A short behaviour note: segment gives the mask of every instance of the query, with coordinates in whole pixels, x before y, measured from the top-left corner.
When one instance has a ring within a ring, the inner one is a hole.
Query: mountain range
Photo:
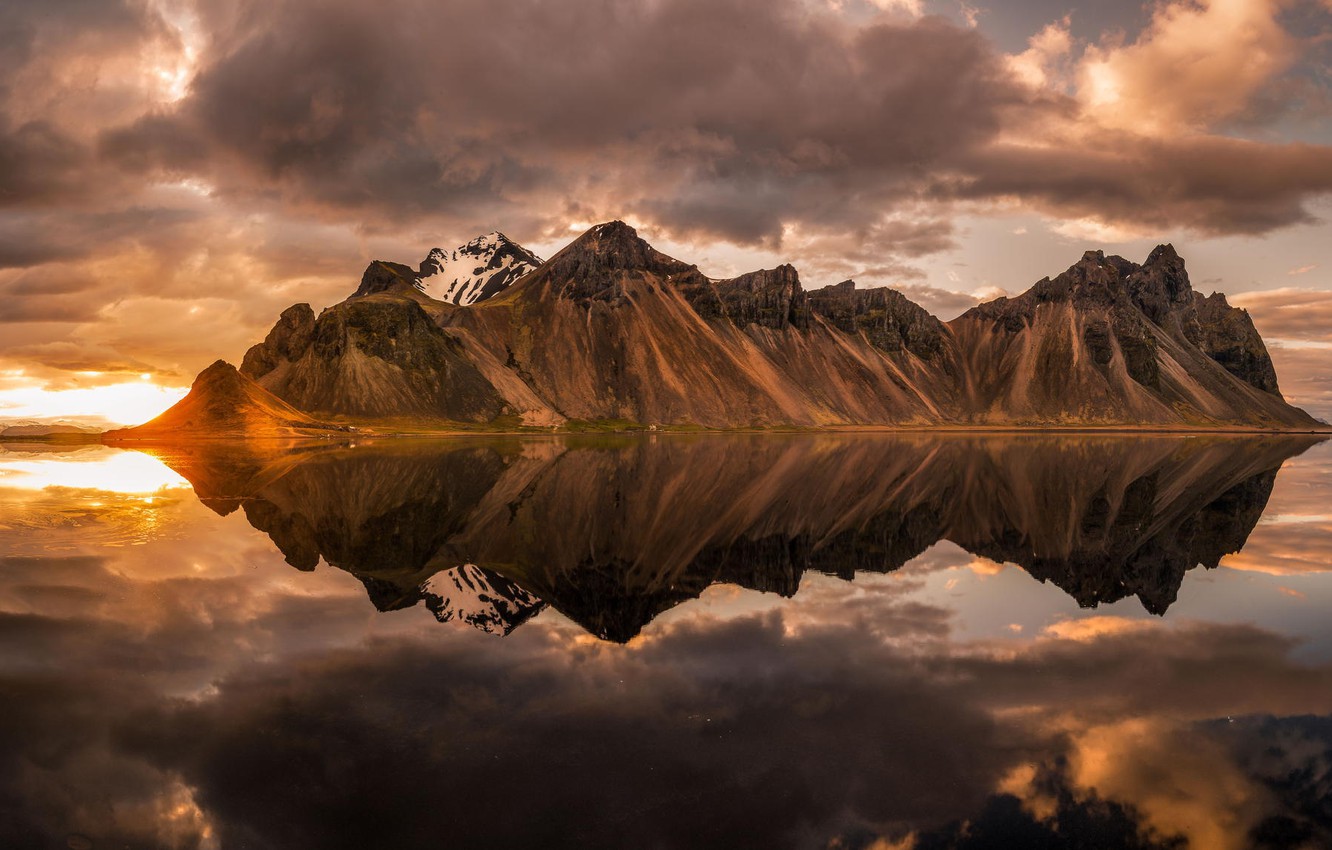
[[[1141,264],[1093,250],[1057,277],[1043,279],[1019,296],[985,302],[945,324],[894,289],[858,287],[851,281],[807,291],[790,265],[717,280],[655,249],[619,221],[595,226],[546,262],[496,231],[449,252],[434,248],[418,267],[374,260],[349,298],[316,314],[308,303],[286,309],[265,339],[247,352],[230,390],[243,385],[254,415],[228,431],[256,436],[287,430],[327,433],[330,426],[384,431],[492,427],[581,427],[590,422],[624,427],[705,428],[883,426],[1224,428],[1310,430],[1325,426],[1283,399],[1267,348],[1246,312],[1193,290],[1182,257],[1169,245],[1158,246]],[[178,435],[182,417],[170,411],[157,421],[110,435],[111,439],[156,439]],[[208,408],[197,396],[213,387],[197,383],[181,406]]]
[[[0,438],[16,438],[67,436],[87,436],[100,434],[102,429],[89,424],[61,419],[51,421],[26,419],[24,420],[0,420]]]

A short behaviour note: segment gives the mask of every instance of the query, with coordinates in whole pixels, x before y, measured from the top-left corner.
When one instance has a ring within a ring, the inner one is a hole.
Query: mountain
[[[52,422],[46,422],[34,420],[18,420],[7,422],[0,421],[0,437],[23,437],[69,435],[89,435],[101,433],[101,429],[86,425],[60,420]]]
[[[501,232],[494,231],[450,251],[434,247],[420,265],[416,284],[419,289],[437,299],[454,305],[470,305],[494,296],[542,263],[536,255],[511,240]]]
[[[967,361],[966,418],[979,424],[1107,424],[1140,423],[1194,425],[1241,423],[1271,427],[1312,427],[1313,419],[1283,402],[1269,354],[1246,312],[1229,306],[1221,294],[1205,298],[1191,289],[1184,263],[1171,245],[1157,247],[1142,265],[1094,251],[1053,280],[1046,278],[1015,299],[1002,298],[973,308],[949,324]]]
[[[793,596],[810,571],[843,577],[895,571],[943,539],[998,563],[1014,563],[1090,608],[1134,596],[1150,612],[1161,614],[1175,602],[1186,572],[1240,550],[1259,520],[1283,461],[1321,441],[1317,436],[1102,436],[862,434],[836,436],[735,434],[648,439],[571,437],[531,440],[371,441],[353,448],[319,446],[300,453],[215,444],[161,457],[190,481],[203,503],[221,515],[241,508],[252,526],[269,535],[289,564],[308,571],[324,561],[359,578],[377,609],[396,610],[424,603],[440,621],[456,620],[488,632],[507,634],[548,605],[601,638],[624,642],[661,612],[699,595],[715,582]]]
[[[321,436],[354,429],[319,422],[276,397],[239,373],[231,364],[219,360],[199,374],[185,397],[161,415],[140,426],[106,432],[102,439],[107,442],[146,440],[164,440],[184,436],[211,438],[284,438]]]
[[[296,408],[319,415],[360,417],[364,419],[413,417],[456,422],[488,422],[507,410],[510,404],[464,352],[461,342],[440,327],[442,312],[450,307],[433,301],[417,290],[412,270],[398,264],[377,261],[368,267],[354,296],[316,316],[309,304],[298,304],[285,311],[264,342],[249,349],[242,362],[241,373]]]
[[[598,225],[499,296],[442,316],[442,326],[459,337],[473,359],[500,358],[536,398],[532,401],[511,400],[520,413],[533,419],[626,420],[640,423],[729,427],[863,423],[924,424],[941,420],[953,406],[950,352],[924,358],[907,349],[886,350],[874,346],[863,336],[844,333],[812,311],[795,270],[787,265],[726,280],[709,279],[694,267],[656,251],[624,223]]]
[[[1246,312],[1230,306],[1222,295],[1193,292],[1183,261],[1169,244],[1158,247],[1142,265],[1093,251],[1058,277],[1044,279],[1020,296],[987,302],[945,324],[891,288],[859,288],[851,281],[809,291],[789,264],[724,280],[706,277],[697,267],[660,253],[622,221],[595,226],[545,263],[496,232],[451,252],[432,252],[419,273],[404,264],[371,262],[353,296],[318,315],[304,303],[287,310],[265,340],[247,352],[240,371],[276,396],[314,417],[349,417],[389,430],[411,424],[488,423],[502,417],[544,427],[591,421],[716,428],[879,425],[898,426],[1244,428],[1308,430],[1322,426],[1283,400],[1269,354]],[[455,283],[433,291],[459,303],[431,297],[431,281],[443,275]],[[474,263],[470,276],[457,272],[464,259]]]

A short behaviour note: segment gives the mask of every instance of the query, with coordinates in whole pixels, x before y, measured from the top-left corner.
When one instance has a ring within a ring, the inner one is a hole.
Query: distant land
[[[61,419],[50,421],[25,419],[23,420],[0,420],[0,443],[98,443],[102,441],[103,429],[84,423]]]
[[[106,441],[327,436],[358,431],[397,433],[485,430],[836,428],[1105,428],[1169,430],[1325,430],[1327,426],[1284,400],[1268,350],[1246,311],[1192,290],[1184,262],[1171,245],[1160,245],[1140,264],[1092,250],[1057,277],[1043,279],[1019,296],[982,303],[946,324],[891,288],[858,288],[852,280],[808,292],[789,264],[720,281],[652,248],[633,228],[619,221],[595,226],[546,262],[497,232],[450,251],[435,248],[417,268],[388,261],[372,261],[351,297],[316,314],[308,303],[287,308],[265,339],[247,352],[239,369],[220,361],[204,371],[181,402],[150,423],[105,434]]]

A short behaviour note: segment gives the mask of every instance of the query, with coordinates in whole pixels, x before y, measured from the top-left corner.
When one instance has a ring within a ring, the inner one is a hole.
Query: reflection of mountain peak
[[[420,587],[426,606],[441,623],[456,619],[486,633],[507,635],[545,608],[544,602],[505,577],[472,564],[466,564],[436,573]]]
[[[1282,461],[1320,440],[1315,437],[1060,437],[867,435],[832,438],[761,436],[656,439],[464,440],[436,445],[393,443],[292,454],[166,458],[219,511],[242,505],[249,523],[270,535],[291,565],[311,570],[321,559],[358,576],[381,611],[425,603],[441,620],[460,619],[492,633],[507,633],[548,604],[601,638],[626,642],[660,613],[720,582],[792,596],[808,570],[841,576],[896,570],[941,539],[993,560],[1014,562],[1090,607],[1136,595],[1147,610],[1161,614],[1173,603],[1186,571],[1240,549],[1259,519]]]

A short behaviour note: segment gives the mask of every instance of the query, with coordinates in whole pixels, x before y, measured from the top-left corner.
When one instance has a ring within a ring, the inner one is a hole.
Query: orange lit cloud
[[[1044,633],[1060,639],[1085,642],[1093,641],[1105,636],[1122,634],[1156,628],[1155,624],[1149,621],[1103,615],[1063,620],[1045,627]]]

